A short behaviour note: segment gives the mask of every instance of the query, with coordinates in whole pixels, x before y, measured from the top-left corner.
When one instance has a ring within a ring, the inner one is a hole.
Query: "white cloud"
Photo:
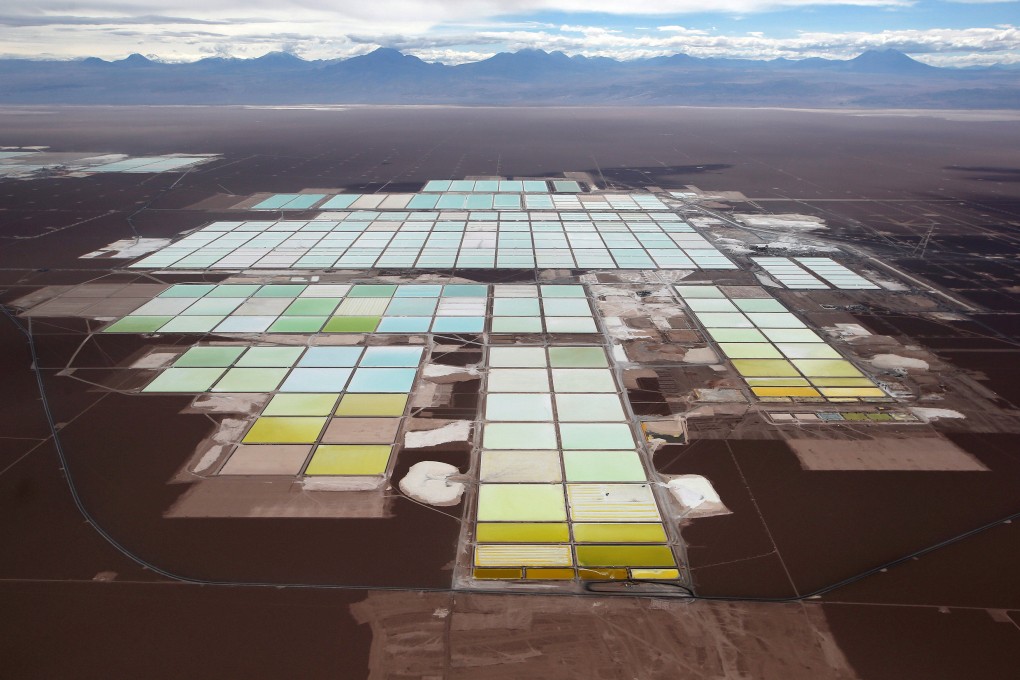
[[[622,59],[644,58],[681,52],[702,57],[722,56],[760,59],[813,57],[848,58],[872,48],[893,47],[939,65],[1020,62],[1020,34],[1014,25],[975,28],[892,30],[876,32],[812,32],[781,38],[750,30],[730,35],[673,24],[625,32],[581,23],[557,25],[520,20],[547,10],[624,14],[663,15],[674,21],[686,12],[705,12],[704,0],[648,0],[635,4],[606,0],[374,0],[368,3],[345,0],[169,0],[158,4],[152,0],[7,0],[0,12],[0,41],[8,55],[119,58],[131,52],[154,53],[169,61],[193,59],[216,54],[249,57],[284,48],[309,59],[348,57],[382,46],[394,47],[434,62],[457,63],[486,57],[498,51],[535,48]],[[818,8],[828,5],[856,5],[895,8],[910,6],[915,0],[720,0],[712,5],[712,11],[746,14],[777,8]],[[513,21],[501,22],[499,16],[513,16]],[[957,0],[961,2],[984,2],[993,0]]]

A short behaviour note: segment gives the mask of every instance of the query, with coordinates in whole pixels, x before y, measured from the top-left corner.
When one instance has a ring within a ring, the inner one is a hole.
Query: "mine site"
[[[107,677],[265,677],[478,678],[567,677],[852,679],[1014,677],[1019,662],[1020,594],[1016,587],[1020,412],[1020,171],[1015,167],[1020,118],[1014,113],[651,108],[259,107],[32,107],[0,109],[0,255],[5,379],[0,494],[4,507],[0,605],[10,613],[4,643],[8,677],[77,677],[76,665],[102,662]],[[42,641],[71,651],[41,660],[17,648]]]

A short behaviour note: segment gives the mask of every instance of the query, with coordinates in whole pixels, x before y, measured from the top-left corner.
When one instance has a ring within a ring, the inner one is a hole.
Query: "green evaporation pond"
[[[291,367],[301,355],[305,348],[299,347],[252,347],[238,360],[236,365],[240,367]]]
[[[565,422],[601,422],[624,421],[626,417],[619,397],[615,394],[557,394],[555,398],[558,420]]]
[[[287,374],[288,368],[234,368],[227,371],[212,390],[214,392],[269,392],[275,390]]]
[[[608,449],[632,449],[636,446],[631,428],[626,424],[604,423],[586,423],[582,424],[560,423],[559,430],[563,449],[589,450]]]
[[[552,424],[544,423],[488,423],[484,426],[483,447],[489,449],[519,450],[524,449],[558,449],[555,429]]]
[[[633,567],[671,567],[676,565],[672,552],[668,546],[658,545],[613,546],[609,545],[577,545],[576,550],[578,566],[583,567],[618,566]]]
[[[476,525],[475,540],[480,543],[564,543],[570,540],[567,523],[505,523],[481,522]]]
[[[174,362],[173,367],[229,367],[244,351],[245,347],[222,347],[204,346],[190,348]]]
[[[550,347],[549,352],[549,363],[554,368],[599,368],[608,367],[608,361],[604,350],[599,347]]]
[[[481,484],[479,488],[477,521],[528,521],[533,522],[566,520],[566,509],[562,486],[545,484]]]
[[[567,482],[645,482],[647,478],[638,454],[634,451],[587,451],[569,450],[562,453]]]
[[[185,393],[204,392],[208,390],[224,372],[224,368],[171,368],[162,372],[141,391],[146,392],[180,392]]]
[[[665,543],[667,538],[663,525],[656,523],[617,523],[597,524],[575,523],[572,527],[575,541],[579,543]]]
[[[278,394],[273,397],[262,412],[262,416],[327,416],[332,415],[334,407],[339,397],[339,393],[295,393],[291,394]]]

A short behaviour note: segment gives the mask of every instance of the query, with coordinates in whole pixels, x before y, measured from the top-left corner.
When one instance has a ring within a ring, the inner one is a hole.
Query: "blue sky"
[[[310,59],[345,58],[387,45],[434,62],[456,63],[481,59],[500,51],[532,48],[628,59],[683,52],[697,56],[726,56],[761,59],[814,57],[849,58],[867,49],[893,47],[930,64],[961,66],[1020,62],[1020,0],[963,0],[956,2],[926,0],[715,0],[709,13],[703,0],[643,0],[638,9],[616,0],[252,0],[7,0],[0,10],[0,51],[3,55],[36,58],[78,58],[91,55],[114,60],[136,52],[169,61],[187,61],[209,56],[251,57],[282,50]]]

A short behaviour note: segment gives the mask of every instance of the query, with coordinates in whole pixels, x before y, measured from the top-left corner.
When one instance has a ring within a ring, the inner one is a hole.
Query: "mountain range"
[[[393,49],[381,48],[367,54],[341,60],[308,61],[282,51],[251,59],[213,57],[187,63],[164,63],[136,54],[115,62],[92,58],[74,61],[0,60],[0,104],[184,104],[188,105],[397,104],[518,105],[649,105],[806,106],[830,108],[907,108],[1020,109],[1020,69],[1005,67],[959,69],[931,67],[893,49],[867,51],[849,60],[699,58],[684,54],[625,61],[532,50],[496,54],[485,60],[455,65],[429,63]]]

